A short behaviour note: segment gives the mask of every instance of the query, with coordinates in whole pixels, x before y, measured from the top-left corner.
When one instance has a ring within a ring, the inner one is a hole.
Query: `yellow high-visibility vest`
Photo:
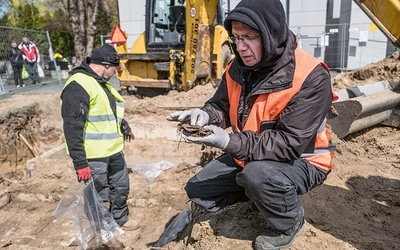
[[[83,144],[87,159],[105,157],[110,156],[123,150],[124,144],[123,136],[120,129],[121,122],[124,116],[125,102],[121,95],[109,84],[107,82],[106,86],[116,101],[116,117],[113,112],[109,102],[109,98],[100,84],[92,77],[82,73],[76,73],[69,78],[64,87],[74,81],[81,85],[89,95],[90,99],[88,114],[83,133]]]

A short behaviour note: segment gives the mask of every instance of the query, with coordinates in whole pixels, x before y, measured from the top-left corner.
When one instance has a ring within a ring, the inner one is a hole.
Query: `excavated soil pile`
[[[332,82],[334,90],[338,90],[358,85],[362,85],[379,81],[400,82],[400,63],[399,52],[394,52],[391,56],[381,61],[375,63],[371,63],[364,66],[351,72],[347,73],[342,73],[333,78]]]
[[[63,195],[77,180],[70,159],[65,152],[60,113],[59,93],[42,94],[14,94],[11,98],[0,100],[1,163],[0,170],[0,249],[80,249],[73,242],[76,229],[73,222],[53,216],[53,212]],[[337,150],[334,169],[324,184],[301,197],[305,210],[307,229],[295,242],[290,249],[306,249],[310,250],[329,249],[398,249],[400,243],[400,134],[397,128],[375,126],[340,139],[333,135]],[[178,110],[201,106],[216,91],[212,84],[205,84],[186,92],[171,91],[167,94],[150,98],[146,97],[125,96],[127,107],[126,117],[135,133],[137,139],[127,144],[124,151],[128,167],[132,169],[130,176],[130,193],[128,201],[130,217],[139,221],[140,229],[127,232],[118,239],[125,245],[125,249],[149,249],[159,238],[176,216],[189,205],[184,189],[185,183],[209,161],[220,155],[221,151],[200,145],[185,143],[177,132],[178,123],[165,120],[168,115]],[[252,249],[252,242],[265,226],[260,214],[249,210],[248,202],[229,207],[216,213],[207,213],[197,210],[193,211],[193,221],[171,242],[162,249],[194,249],[199,250]],[[395,56],[348,73],[341,73],[332,81],[335,90],[356,85],[383,80],[400,81],[400,60]]]

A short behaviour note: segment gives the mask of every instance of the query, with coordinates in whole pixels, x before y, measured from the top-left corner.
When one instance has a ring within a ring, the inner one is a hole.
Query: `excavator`
[[[339,138],[343,138],[348,135],[361,130],[367,128],[380,124],[400,128],[400,82],[393,82],[383,81],[361,86],[357,86],[342,90],[337,93],[339,100],[333,103],[327,118],[327,123],[331,126],[332,130]],[[400,48],[400,0],[353,0],[360,8],[392,43],[395,47]]]
[[[233,56],[227,32],[222,25],[225,14],[221,0],[151,0],[146,0],[145,21],[145,32],[140,35],[129,52],[126,43],[126,35],[117,27],[112,31],[111,40],[115,45],[121,58],[121,67],[117,74],[121,91],[129,93],[136,93],[140,95],[157,95],[171,90],[186,91],[198,84],[214,81],[217,85],[222,76],[224,70]],[[339,100],[333,104],[327,118],[327,122],[338,137],[342,138],[350,134],[378,124],[400,127],[400,104],[399,83],[390,83],[386,81],[365,86],[358,86],[338,92]],[[395,46],[400,48],[400,0],[353,0],[360,8]],[[116,37],[112,34],[123,34]]]
[[[198,84],[206,83],[212,80],[217,83],[221,78],[224,70],[233,56],[229,42],[227,32],[222,25],[225,14],[221,0],[176,0],[146,0],[145,32],[140,35],[133,45],[130,52],[127,51],[126,39],[113,39],[114,32],[122,32],[114,29],[111,38],[112,43],[117,45],[117,51],[121,58],[121,67],[117,74],[120,85],[122,91],[150,94],[158,94],[170,90],[186,91]]]

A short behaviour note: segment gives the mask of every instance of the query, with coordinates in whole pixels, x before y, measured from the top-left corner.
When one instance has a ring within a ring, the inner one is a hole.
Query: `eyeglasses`
[[[234,44],[238,44],[239,42],[240,41],[247,44],[248,46],[248,44],[252,44],[255,40],[261,36],[262,35],[257,35],[259,36],[249,36],[237,37],[233,36],[229,37],[231,43]]]

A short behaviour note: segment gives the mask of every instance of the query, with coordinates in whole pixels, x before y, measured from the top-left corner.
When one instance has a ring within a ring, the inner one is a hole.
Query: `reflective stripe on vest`
[[[329,67],[298,48],[295,51],[296,64],[292,87],[281,91],[264,94],[258,96],[251,110],[248,118],[242,130],[247,130],[259,132],[262,121],[278,121],[279,117],[290,101],[300,90],[306,78],[314,68],[321,64],[329,71]],[[330,170],[332,167],[333,152],[334,148],[331,142],[331,138],[329,132],[326,127],[324,121],[317,133],[315,143],[314,152],[310,154],[302,154],[301,157],[308,160],[312,164],[326,170]],[[226,74],[227,89],[228,93],[230,107],[229,112],[232,129],[234,133],[240,132],[238,112],[240,98],[242,89],[241,85],[234,81],[229,74]],[[243,167],[248,163],[235,158],[235,160],[238,164]],[[225,72],[229,72],[230,64]]]
[[[90,97],[90,103],[86,122],[84,128],[83,140],[83,145],[88,159],[95,158],[106,157],[122,151],[124,146],[123,136],[120,129],[120,125],[124,115],[125,104],[121,95],[110,85],[106,84],[107,89],[110,91],[116,103],[116,113],[117,117],[115,117],[109,102],[109,98],[100,84],[94,78],[82,73],[76,73],[69,78],[64,87],[74,81],[83,87]]]

